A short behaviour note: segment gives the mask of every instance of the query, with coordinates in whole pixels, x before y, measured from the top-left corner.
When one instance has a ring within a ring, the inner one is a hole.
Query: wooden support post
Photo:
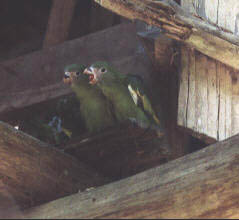
[[[53,2],[51,12],[49,18],[48,25],[45,38],[43,45],[43,48],[45,48],[59,44],[67,40],[68,35],[71,23],[74,13],[74,9],[77,1],[75,0],[53,0]]]
[[[59,151],[48,145],[28,135],[27,135],[4,123],[0,122],[0,188],[0,217],[5,208],[13,208],[11,207],[6,207],[5,202],[10,199],[14,200],[15,205],[21,209],[38,205],[79,191],[87,188],[101,185],[109,181],[102,177],[72,157]]]
[[[172,0],[162,0],[160,1],[144,0],[94,0],[102,6],[116,13],[133,20],[138,19],[144,21],[149,24],[160,27],[164,32],[168,36],[179,41],[183,42],[192,47],[209,56],[234,68],[239,69],[239,37],[234,35],[229,31],[227,31],[201,19],[196,17],[182,9],[177,3]]]
[[[238,202],[239,196],[239,184],[238,180],[239,176],[239,150],[238,146],[239,140],[239,134],[223,142],[219,142],[193,154],[188,155],[155,168],[126,179],[97,188],[91,191],[73,195],[68,197],[27,210],[22,215],[26,218],[47,218],[51,219],[56,218],[113,218],[182,218],[192,219],[201,218],[239,218],[239,206]]]
[[[177,52],[177,46],[175,41],[167,37],[161,33],[157,30],[153,31],[140,32],[139,36],[153,64],[155,71],[152,71],[151,78],[153,90],[153,95],[155,98],[158,106],[158,110],[162,115],[163,120],[164,118],[167,131],[168,137],[171,148],[172,153],[171,157],[175,159],[184,155],[188,152],[188,149],[190,141],[190,136],[178,128],[177,123],[178,96],[179,91],[178,76],[178,59],[179,55]]]

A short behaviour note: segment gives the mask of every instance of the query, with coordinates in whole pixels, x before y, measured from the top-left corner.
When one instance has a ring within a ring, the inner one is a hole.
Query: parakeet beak
[[[89,75],[89,83],[92,84],[96,84],[98,80],[97,73],[97,68],[91,67],[89,67],[85,69],[83,73]]]
[[[63,80],[64,83],[67,84],[71,85],[72,81],[72,73],[70,72],[65,72]]]

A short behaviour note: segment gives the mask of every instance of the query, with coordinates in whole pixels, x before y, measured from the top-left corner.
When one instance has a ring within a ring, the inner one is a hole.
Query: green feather
[[[80,111],[81,115],[85,122],[85,125],[89,133],[90,132],[98,132],[104,129],[115,125],[116,121],[112,112],[110,103],[105,97],[100,90],[100,89],[89,84],[89,77],[83,73],[85,66],[81,65],[73,64],[65,68],[65,71],[70,72],[78,72],[77,76],[73,81],[71,87],[75,93],[80,103]]]
[[[141,124],[142,123],[147,126],[156,126],[161,132],[162,130],[161,125],[154,111],[150,101],[146,93],[144,86],[143,80],[138,76],[134,75],[126,75],[120,73],[109,64],[105,62],[97,62],[90,67],[98,69],[106,68],[106,72],[101,75],[99,80],[97,83],[98,87],[102,90],[103,94],[112,102],[117,119],[121,122],[127,119],[133,118],[134,119]]]

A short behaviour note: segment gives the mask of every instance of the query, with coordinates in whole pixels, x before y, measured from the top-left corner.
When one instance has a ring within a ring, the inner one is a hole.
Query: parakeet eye
[[[106,68],[101,68],[101,73],[105,73],[106,72]]]

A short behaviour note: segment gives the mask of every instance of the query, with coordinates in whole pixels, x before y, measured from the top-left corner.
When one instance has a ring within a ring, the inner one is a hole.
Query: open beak
[[[92,67],[89,67],[85,69],[83,73],[89,75],[89,83],[92,84],[96,84],[98,80],[97,79],[97,69]]]
[[[66,85],[67,84],[71,85],[72,83],[72,73],[70,72],[65,72],[64,75],[63,81]]]

